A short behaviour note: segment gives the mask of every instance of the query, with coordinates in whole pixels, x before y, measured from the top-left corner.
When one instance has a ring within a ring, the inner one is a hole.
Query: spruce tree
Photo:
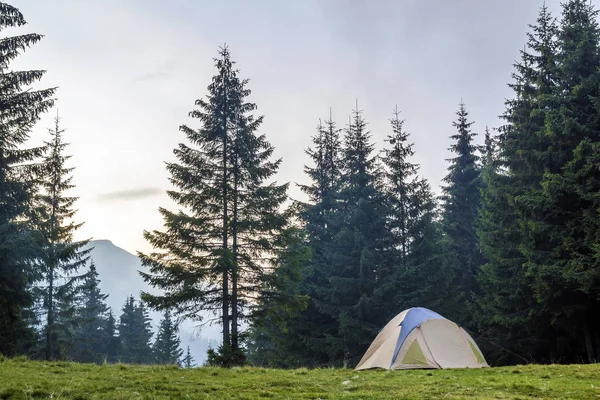
[[[29,165],[42,155],[42,148],[24,148],[31,129],[42,114],[52,107],[55,89],[31,89],[32,85],[40,81],[46,71],[40,70],[14,71],[10,67],[11,62],[24,51],[42,39],[42,35],[31,33],[4,37],[0,41],[3,50],[0,55],[0,76],[2,83],[0,87],[0,168],[0,216],[0,353],[10,355],[24,351],[24,346],[32,336],[24,314],[27,309],[33,305],[33,297],[28,287],[39,277],[29,262],[35,257],[36,241],[32,236],[29,224],[31,203],[35,188],[32,169]],[[10,28],[19,28],[27,23],[18,9],[5,3],[0,3],[0,31]]]
[[[389,232],[389,242],[386,247],[385,261],[394,277],[380,286],[381,302],[392,303],[395,310],[401,310],[417,306],[428,307],[450,317],[456,310],[457,292],[452,282],[454,273],[444,261],[444,252],[436,202],[434,195],[427,180],[418,176],[419,165],[412,162],[411,158],[414,154],[413,143],[409,142],[409,133],[403,129],[404,121],[400,119],[400,114],[396,107],[391,123],[392,133],[385,138],[390,147],[385,148],[382,161],[385,167],[387,213],[386,226]]]
[[[531,231],[535,221],[546,213],[543,207],[534,205],[534,201],[542,191],[542,182],[545,171],[549,168],[549,138],[547,131],[550,113],[556,106],[557,84],[559,77],[557,39],[558,29],[555,21],[547,7],[542,6],[535,25],[531,25],[527,45],[521,52],[521,61],[515,65],[514,81],[509,85],[514,92],[514,98],[507,101],[503,118],[507,123],[499,129],[496,152],[484,170],[483,181],[484,188],[478,234],[482,248],[487,260],[478,279],[483,292],[478,301],[478,325],[488,338],[511,351],[498,354],[498,360],[502,362],[523,362],[518,358],[513,358],[513,353],[530,360],[556,360],[559,356],[558,346],[559,338],[552,326],[552,318],[547,309],[539,303],[534,289],[535,269],[533,265],[547,255],[546,250],[535,254],[531,250],[532,243],[545,243],[543,230]]]
[[[480,206],[480,186],[481,188],[479,157],[477,153],[477,147],[473,142],[476,134],[471,131],[472,122],[468,120],[468,113],[465,105],[462,101],[457,112],[458,119],[453,124],[457,131],[451,138],[455,141],[449,149],[456,155],[449,160],[448,175],[444,179],[445,184],[442,195],[443,207],[443,228],[448,244],[448,259],[456,274],[456,281],[462,292],[465,302],[470,303],[473,294],[479,291],[475,277],[483,261],[475,229]],[[468,317],[464,315],[459,321],[466,322]]]
[[[105,346],[106,338],[112,334],[107,332],[108,316],[108,307],[105,302],[108,295],[102,294],[99,287],[99,283],[98,274],[93,263],[90,266],[89,273],[84,282],[82,290],[77,299],[77,313],[78,327],[74,336],[74,349],[72,358],[76,361],[90,363],[90,362],[99,363],[106,359]]]
[[[68,144],[63,141],[64,130],[60,128],[60,120],[57,114],[54,128],[49,131],[51,140],[45,143],[46,151],[40,171],[40,190],[36,197],[36,227],[39,233],[41,245],[41,253],[38,261],[39,267],[43,274],[43,281],[37,285],[36,290],[45,318],[43,330],[43,356],[48,360],[57,358],[67,351],[60,348],[59,341],[69,343],[77,324],[75,309],[75,300],[82,289],[82,283],[90,273],[78,274],[79,270],[88,262],[90,249],[83,249],[90,240],[74,241],[73,234],[82,225],[72,221],[76,211],[73,207],[77,198],[68,196],[67,192],[73,188],[71,173],[74,169],[66,166],[70,156],[63,154]]]
[[[318,305],[329,285],[327,273],[329,266],[330,248],[334,234],[334,217],[339,199],[340,182],[342,166],[340,132],[332,118],[330,110],[329,119],[324,122],[319,121],[316,134],[312,138],[312,146],[305,151],[312,161],[312,165],[303,167],[310,180],[310,184],[297,186],[308,196],[308,202],[296,202],[295,207],[305,235],[303,239],[298,238],[295,244],[290,243],[298,249],[304,241],[310,248],[310,255],[306,254],[302,260],[296,257],[292,263],[305,264],[298,268],[300,275],[298,284],[289,288],[290,293],[298,295],[307,295],[308,301],[305,308],[294,312],[265,304],[271,311],[268,315],[254,322],[251,327],[247,344],[248,360],[254,365],[289,368],[301,365],[320,366],[329,362],[329,353],[326,337],[337,330],[337,322],[335,318],[320,311]]]
[[[312,313],[306,313],[307,302],[309,298],[305,291],[306,285],[303,279],[312,255],[310,249],[306,244],[305,233],[300,227],[291,227],[284,232],[282,247],[285,249],[278,254],[277,267],[261,292],[268,295],[258,298],[258,307],[245,336],[244,344],[248,361],[254,365],[277,367],[296,367],[300,365],[314,365],[314,360],[306,356],[312,352],[304,346],[306,334],[306,324],[312,322]],[[316,330],[324,328],[315,326]]]
[[[517,97],[508,103],[506,118],[508,123],[500,133],[499,142],[498,171],[491,175],[482,221],[484,227],[480,235],[490,262],[484,270],[482,279],[486,294],[481,302],[484,308],[483,319],[491,332],[512,342],[513,350],[528,352],[535,361],[553,360],[572,361],[586,356],[589,361],[599,360],[600,329],[595,318],[600,309],[595,291],[596,261],[594,257],[597,229],[594,219],[596,207],[594,200],[596,173],[592,166],[596,161],[594,150],[598,137],[598,113],[600,52],[597,13],[593,6],[582,0],[571,0],[563,4],[562,19],[558,27],[545,6],[541,9],[537,24],[529,35],[529,52],[523,52],[523,62],[518,64],[513,87]]]
[[[289,224],[289,215],[280,210],[287,197],[287,184],[280,185],[268,182],[277,171],[281,160],[272,160],[273,149],[264,136],[257,134],[264,117],[254,117],[251,113],[257,106],[245,100],[250,94],[246,80],[240,80],[227,48],[222,48],[219,53],[220,58],[215,61],[218,72],[209,86],[207,99],[196,100],[197,109],[191,112],[190,116],[199,120],[202,126],[196,130],[184,125],[180,128],[194,148],[182,143],[175,152],[178,162],[166,165],[176,190],[168,191],[170,197],[183,208],[177,213],[160,208],[167,231],[144,232],[145,237],[154,247],[163,251],[146,255],[140,253],[143,264],[151,269],[149,273],[141,272],[145,280],[165,292],[161,295],[143,294],[143,298],[154,308],[159,310],[172,309],[180,316],[197,320],[203,310],[219,312],[223,331],[222,351],[231,354],[233,364],[243,362],[239,341],[239,324],[252,317],[251,307],[254,299],[273,270],[273,262],[279,249],[277,238]]]
[[[555,330],[570,335],[569,345],[560,350],[565,354],[577,352],[579,343],[585,343],[585,353],[589,362],[600,362],[600,325],[597,320],[600,304],[597,294],[597,243],[598,233],[596,222],[591,219],[596,213],[594,197],[596,190],[597,173],[588,168],[597,160],[594,151],[600,141],[598,100],[600,96],[600,27],[597,20],[598,12],[591,3],[581,0],[570,0],[564,4],[558,34],[558,89],[554,98],[554,107],[548,112],[546,136],[549,143],[546,154],[547,166],[540,189],[526,198],[533,209],[539,210],[529,221],[528,232],[533,239],[527,244],[528,266],[534,276],[534,290],[537,298],[544,308],[550,310]]]
[[[180,346],[182,342],[178,336],[178,325],[173,321],[169,311],[165,311],[162,319],[159,324],[158,331],[153,346],[154,362],[160,364],[171,364],[180,365],[182,361],[183,351]]]
[[[310,300],[306,308],[292,326],[292,333],[299,338],[300,343],[292,343],[286,348],[294,348],[296,356],[310,365],[322,365],[330,361],[327,338],[337,333],[338,325],[336,317],[322,311],[323,302],[327,301],[333,240],[339,229],[337,218],[339,209],[343,161],[341,135],[342,131],[332,118],[331,112],[324,125],[320,122],[317,128],[317,135],[312,138],[313,146],[306,151],[314,166],[305,166],[304,171],[311,181],[310,185],[300,185],[301,190],[308,196],[309,202],[301,205],[300,217],[307,233],[307,243],[311,249],[311,259],[305,271],[301,291],[309,296]]]
[[[382,186],[382,175],[377,156],[373,155],[374,147],[361,112],[357,109],[353,113],[345,133],[344,146],[342,151],[343,161],[339,207],[339,213],[336,213],[335,223],[339,228],[332,240],[330,248],[330,266],[326,272],[329,285],[323,298],[318,306],[321,311],[337,320],[337,330],[327,337],[330,359],[350,364],[356,364],[388,316],[385,305],[377,302],[377,288],[392,275],[384,260],[384,249],[388,240],[385,219],[387,214]]]
[[[195,360],[194,359],[191,354],[189,344],[187,347],[186,353],[183,359],[183,366],[186,368],[190,368],[194,367]]]
[[[201,108],[190,112],[191,117],[200,120],[201,126],[197,130],[184,125],[179,128],[194,147],[182,143],[173,151],[179,163],[167,163],[167,169],[171,176],[170,181],[177,189],[168,192],[169,196],[183,208],[176,213],[163,208],[158,209],[164,220],[166,231],[143,232],[145,239],[154,247],[165,251],[146,255],[139,252],[143,265],[149,267],[150,273],[140,272],[145,280],[154,286],[163,289],[164,294],[159,296],[142,295],[150,306],[160,310],[172,308],[185,317],[198,320],[202,310],[219,311],[223,330],[222,344],[227,347],[231,345],[230,328],[230,284],[232,259],[230,238],[231,228],[230,216],[231,168],[230,152],[231,140],[230,126],[236,122],[241,96],[241,82],[231,60],[228,49],[221,49],[215,63],[218,72],[208,87],[207,99],[198,99],[195,104]],[[169,257],[169,253],[174,254],[178,257]]]
[[[150,341],[153,335],[151,330],[150,319],[142,301],[136,304],[134,297],[130,295],[123,307],[118,326],[120,346],[120,351],[119,358],[121,362],[132,364],[148,364],[152,363],[152,349]]]
[[[389,210],[388,227],[392,235],[392,239],[397,250],[390,254],[388,258],[391,263],[402,269],[406,269],[408,256],[410,252],[410,240],[409,233],[411,221],[410,215],[412,206],[414,192],[420,181],[414,178],[419,167],[409,161],[414,154],[413,144],[408,142],[409,134],[403,130],[404,121],[399,118],[400,112],[395,108],[394,115],[391,121],[392,134],[387,136],[386,140],[392,148],[384,150],[384,156],[383,160],[386,167],[386,174]]]
[[[117,324],[113,313],[111,309],[109,308],[104,331],[103,330],[102,343],[102,353],[104,354],[104,358],[103,362],[112,363],[116,363],[119,359],[121,352],[121,344],[119,336],[117,330]]]
[[[265,134],[257,134],[263,120],[262,116],[256,118],[248,113],[256,108],[255,104],[241,102],[237,128],[234,132],[231,150],[233,191],[232,192],[232,290],[231,294],[232,316],[231,344],[235,353],[240,347],[239,324],[252,320],[261,307],[254,307],[255,303],[290,301],[292,306],[296,299],[285,295],[285,279],[279,280],[284,271],[294,273],[290,270],[281,268],[281,256],[288,251],[289,235],[295,227],[291,218],[293,210],[282,210],[287,199],[288,184],[278,184],[274,181],[269,182],[277,172],[282,159],[272,159],[274,148],[266,139]],[[246,89],[241,92],[247,97],[251,92]]]

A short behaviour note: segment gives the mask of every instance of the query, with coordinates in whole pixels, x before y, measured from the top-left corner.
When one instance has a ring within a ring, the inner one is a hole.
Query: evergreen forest
[[[565,0],[556,16],[544,5],[529,27],[528,39],[515,63],[499,127],[480,125],[458,92],[455,118],[441,134],[450,138],[443,184],[439,191],[420,173],[410,132],[405,129],[405,114],[391,103],[384,142],[374,141],[367,110],[360,109],[360,101],[342,116],[325,109],[327,118],[316,117],[304,166],[305,184],[276,180],[282,162],[261,126],[268,116],[250,99],[252,84],[233,59],[234,50],[225,45],[216,50],[213,77],[188,110],[188,119],[164,134],[179,135],[173,161],[165,163],[171,189],[167,193],[174,205],[156,207],[163,227],[142,232],[153,251],[137,253],[144,268],[139,274],[156,291],[131,294],[119,310],[110,310],[99,287],[99,277],[86,240],[78,240],[77,198],[71,196],[75,171],[55,102],[60,88],[44,86],[44,70],[13,70],[10,63],[44,37],[36,33],[9,36],[11,29],[27,25],[19,9],[0,2],[0,310],[0,355],[49,360],[70,360],[89,363],[173,364],[188,368],[196,365],[189,349],[182,349],[178,325],[184,320],[215,323],[223,329],[219,347],[208,351],[208,365],[231,367],[246,364],[277,368],[355,366],[384,324],[400,312],[411,307],[426,307],[461,325],[476,339],[490,365],[533,363],[600,363],[600,28],[597,8],[587,0]],[[42,114],[57,113],[42,146],[31,146],[28,141]],[[154,333],[147,311],[158,311],[164,316]],[[305,197],[295,200],[289,193],[292,185],[298,185]]]

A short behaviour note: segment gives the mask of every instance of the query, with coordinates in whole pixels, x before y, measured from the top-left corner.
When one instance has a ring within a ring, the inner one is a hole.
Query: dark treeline
[[[378,332],[397,313],[415,305],[433,309],[471,331],[492,365],[529,362],[598,362],[600,358],[600,30],[595,9],[587,0],[567,0],[556,18],[544,5],[529,31],[528,40],[514,69],[501,126],[485,130],[483,145],[477,144],[479,133],[465,103],[459,103],[455,121],[448,121],[449,149],[448,168],[439,197],[414,162],[415,149],[399,110],[391,112],[385,143],[374,143],[366,116],[357,104],[344,127],[331,117],[319,123],[306,152],[310,162],[304,168],[308,183],[300,186],[307,200],[288,202],[288,185],[273,180],[282,160],[273,158],[273,147],[260,131],[264,116],[256,115],[257,105],[248,101],[250,80],[241,78],[227,47],[221,48],[215,62],[216,70],[205,97],[197,100],[189,115],[196,124],[179,128],[185,139],[174,151],[176,161],[166,164],[173,189],[167,192],[179,209],[159,208],[165,228],[143,234],[156,251],[139,255],[146,270],[140,273],[158,292],[142,294],[141,303],[128,298],[118,322],[107,308],[97,286],[97,275],[82,242],[72,241],[75,199],[66,196],[70,181],[58,118],[45,147],[25,149],[26,137],[41,113],[53,107],[54,89],[27,92],[23,88],[42,78],[43,71],[8,72],[9,61],[41,36],[29,35],[2,39],[0,122],[0,352],[10,355],[25,353],[51,359],[66,358],[98,362],[99,358],[135,363],[165,362],[192,365],[191,354],[181,351],[174,319],[183,318],[201,321],[208,311],[222,327],[222,345],[208,353],[208,364],[229,366],[247,363],[278,367],[355,365]],[[20,12],[2,3],[2,28],[24,24]],[[165,313],[153,344],[145,306]]]

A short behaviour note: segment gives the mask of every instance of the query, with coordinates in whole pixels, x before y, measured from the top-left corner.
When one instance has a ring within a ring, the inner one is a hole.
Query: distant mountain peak
[[[108,239],[90,240],[86,247],[93,247],[91,257],[96,265],[100,281],[99,285],[102,292],[109,295],[106,301],[113,311],[115,318],[119,318],[121,314],[123,305],[127,297],[133,295],[137,300],[141,291],[152,292],[156,291],[143,280],[138,271],[144,269],[139,258],[135,255],[117,246]],[[182,341],[182,349],[189,345],[197,361],[201,364],[205,358],[207,347],[215,348],[219,345],[220,330],[218,326],[202,329],[205,335],[200,335],[200,331],[197,331],[195,322],[189,321],[182,324],[180,333]],[[162,313],[150,309],[149,313],[154,326],[158,325]]]
[[[111,240],[105,239],[94,239],[96,240],[91,240],[90,243],[99,244],[105,244],[114,245]]]

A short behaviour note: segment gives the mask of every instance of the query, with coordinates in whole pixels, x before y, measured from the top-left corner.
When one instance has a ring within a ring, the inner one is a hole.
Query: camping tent
[[[417,307],[403,311],[391,320],[379,333],[360,361],[356,368],[358,370],[374,368],[396,369],[439,368],[474,368],[489,367],[477,345],[470,335],[462,328],[455,323],[428,309]]]

